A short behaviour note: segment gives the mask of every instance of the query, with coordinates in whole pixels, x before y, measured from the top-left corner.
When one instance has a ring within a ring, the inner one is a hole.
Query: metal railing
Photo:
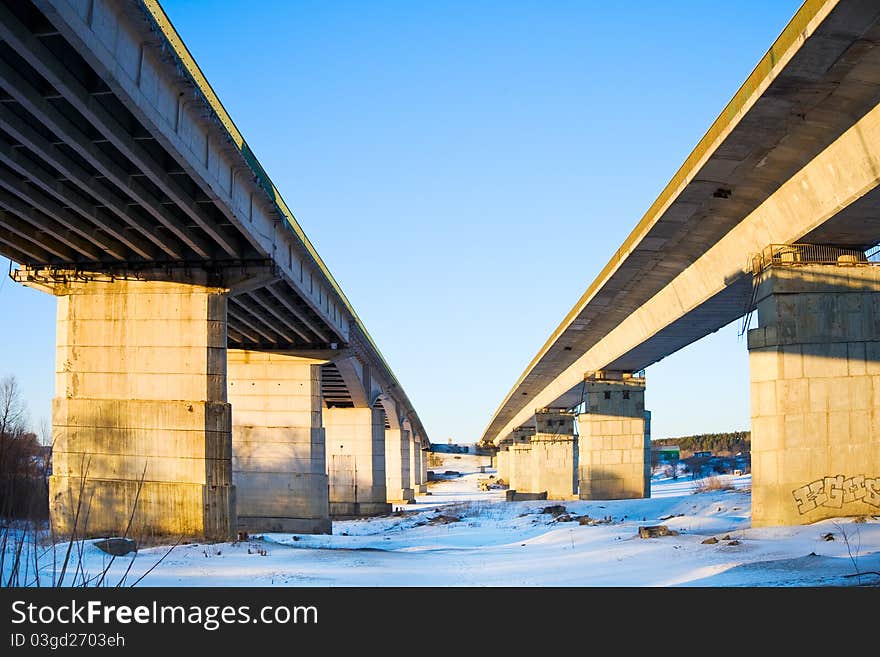
[[[816,264],[839,265],[843,266],[877,264],[876,260],[870,260],[867,253],[860,249],[824,245],[804,244],[771,244],[763,249],[760,253],[755,253],[750,256],[749,265],[752,273],[756,275],[774,266],[794,266],[810,264]]]
[[[755,309],[758,289],[759,275],[772,267],[792,267],[815,264],[846,266],[880,265],[880,246],[873,247],[866,252],[861,249],[823,245],[796,243],[794,244],[770,244],[761,251],[750,255],[747,268],[753,275],[752,292],[744,310],[739,334],[740,338],[748,331],[751,319]]]

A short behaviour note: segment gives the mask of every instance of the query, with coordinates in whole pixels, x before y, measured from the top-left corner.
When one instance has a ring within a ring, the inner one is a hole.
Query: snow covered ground
[[[691,479],[654,479],[651,499],[609,501],[505,502],[503,490],[479,491],[478,480],[495,471],[479,474],[479,464],[488,464],[488,457],[448,454],[438,471],[459,470],[464,475],[430,484],[429,494],[385,517],[334,522],[333,536],[266,534],[241,542],[211,545],[191,544],[176,546],[138,586],[629,586],[844,586],[880,583],[879,576],[845,577],[856,572],[880,571],[880,517],[828,520],[807,526],[750,529],[750,477],[721,476],[736,488],[694,494]],[[168,548],[156,547],[139,551],[125,581],[132,582],[164,556]],[[86,541],[82,560],[88,573],[98,573],[110,557]],[[663,524],[679,534],[647,539],[638,538],[638,526]],[[132,557],[117,557],[104,583],[114,586],[129,565]],[[51,550],[41,556],[43,581],[51,580]],[[566,508],[562,515],[541,512],[546,506],[560,504]],[[718,543],[702,543],[713,537]]]

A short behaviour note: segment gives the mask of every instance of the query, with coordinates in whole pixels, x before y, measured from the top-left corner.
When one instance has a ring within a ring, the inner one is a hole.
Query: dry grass
[[[693,484],[693,493],[695,494],[723,490],[734,490],[734,486],[726,479],[716,476],[710,476],[700,480],[696,480]]]

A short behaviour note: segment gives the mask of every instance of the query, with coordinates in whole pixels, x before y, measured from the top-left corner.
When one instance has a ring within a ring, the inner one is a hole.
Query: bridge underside
[[[276,348],[325,348],[345,340],[301,298],[284,272],[242,226],[226,198],[222,198],[193,171],[191,163],[172,148],[143,121],[54,25],[29,2],[11,2],[0,5],[0,251],[15,261],[32,266],[47,265],[43,273],[51,278],[58,269],[83,276],[98,273],[159,279],[165,270],[207,270],[220,278],[251,279],[229,300],[229,346]],[[177,102],[184,106],[198,102],[198,91],[185,75],[175,80],[181,91]],[[154,34],[155,44],[145,43],[146,57],[168,58]],[[206,161],[229,148],[206,140],[203,146]],[[230,172],[229,185],[243,194],[244,172]],[[160,73],[143,63],[140,76]],[[248,203],[269,203],[250,193]],[[179,113],[179,121],[187,121],[188,115]]]
[[[551,396],[545,393],[559,377],[642,306],[669,285],[807,165],[880,103],[880,9],[872,2],[816,2],[802,8],[622,246],[537,355],[500,406],[482,437],[485,443],[505,437],[522,422],[526,409],[552,405],[564,406],[577,395],[576,384]],[[661,330],[645,334],[639,343],[594,366],[598,369],[637,371],[744,315],[748,310],[751,283],[746,273],[749,254],[746,248],[724,289],[694,305],[683,299],[688,315]],[[803,231],[791,239],[814,243],[867,248],[879,242],[877,199],[871,188],[861,190],[865,197],[840,210],[831,220]],[[758,249],[775,240],[767,236]]]
[[[880,241],[880,6],[871,1],[806,2],[647,213],[527,368],[494,415],[481,440],[501,445],[511,485],[541,480],[536,473],[554,469],[540,435],[541,417],[549,408],[578,409],[579,491],[582,497],[606,499],[624,491],[636,497],[648,494],[639,477],[648,475],[649,413],[632,407],[636,394],[628,387],[646,367],[757,309],[759,326],[748,334],[752,383],[753,525],[790,524],[843,515],[861,515],[880,506],[880,452],[876,449],[880,415],[880,397],[877,393],[877,268],[864,253]]]
[[[83,495],[96,501],[91,528],[77,527],[79,535],[122,531],[136,501],[140,506],[133,525],[142,536],[190,536],[221,540],[240,530],[330,531],[330,498],[356,512],[375,513],[387,508],[384,417],[371,406],[377,394],[385,394],[394,425],[407,424],[405,448],[428,441],[409,400],[343,294],[156,2],[69,3],[63,0],[0,0],[0,253],[23,266],[12,273],[19,282],[58,296],[58,349],[53,426],[58,468],[52,482],[53,524],[60,535],[68,534]]]

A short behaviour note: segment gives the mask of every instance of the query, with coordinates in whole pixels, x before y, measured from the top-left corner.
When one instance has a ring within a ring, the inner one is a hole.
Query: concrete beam
[[[50,234],[38,235],[38,229],[34,225],[20,219],[11,213],[0,210],[0,224],[12,233],[42,249],[63,262],[71,262],[76,260],[76,253]]]
[[[127,250],[124,244],[108,234],[102,234],[100,225],[96,226],[68,210],[34,184],[20,179],[5,169],[0,168],[0,185],[13,194],[65,227],[87,240],[111,256],[120,260],[126,260]],[[11,149],[3,143],[0,147],[0,161],[9,166],[14,166],[12,159],[4,157]],[[28,179],[37,172],[35,167],[22,173]],[[101,259],[100,251],[91,256],[97,261]]]
[[[87,137],[85,133],[44,98],[33,85],[17,72],[11,64],[0,58],[0,83],[25,109],[69,146],[121,190],[123,190],[142,206],[151,216],[200,257],[213,257],[214,250],[208,241],[196,235],[166,207],[135,177],[127,174],[107,155]]]
[[[333,361],[337,368],[346,386],[352,402],[355,407],[366,407],[370,406],[370,396],[364,381],[364,367],[354,355],[341,358],[337,358]]]
[[[30,258],[37,262],[48,262],[52,259],[52,255],[42,247],[34,243],[29,239],[24,239],[19,235],[0,224],[0,242],[8,246],[13,254],[18,254],[19,262],[25,262]]]
[[[312,344],[312,339],[293,322],[282,314],[273,308],[272,304],[266,302],[257,295],[256,291],[251,291],[248,296],[256,303],[259,304],[260,308],[280,322],[306,344]],[[289,342],[295,342],[292,338]]]
[[[103,254],[94,244],[60,224],[54,219],[45,215],[29,206],[17,197],[0,188],[0,207],[20,217],[29,224],[86,258],[95,261],[101,260]]]
[[[327,343],[332,342],[327,333],[318,328],[316,324],[307,317],[305,312],[297,307],[280,291],[275,286],[271,285],[265,289],[299,321],[316,335],[322,342]]]
[[[145,259],[153,259],[154,253],[158,250],[175,259],[182,260],[185,252],[177,240],[170,236],[157,235],[154,228],[132,211],[126,199],[107,185],[98,180],[55,145],[41,135],[8,109],[0,104],[0,127],[62,174],[83,193],[93,196],[126,224],[135,229],[137,233],[153,243],[154,247],[148,246],[145,240],[113,226],[109,221],[102,222],[99,212],[94,208],[89,209],[87,198],[72,197],[67,190],[61,195],[62,199],[72,198],[70,205],[84,216],[99,225]],[[31,179],[35,182],[43,182],[46,189],[58,189],[41,176]]]
[[[279,341],[273,329],[263,326],[254,318],[231,307],[228,311],[228,316],[249,329],[261,337],[267,342],[273,345],[278,345]]]
[[[233,303],[239,306],[248,313],[250,317],[254,318],[267,328],[266,329],[281,338],[282,341],[293,346],[297,341],[292,335],[292,331],[288,331],[286,324],[280,324],[271,318],[274,317],[269,313],[264,311],[260,305],[252,301],[250,295],[241,295],[234,297]],[[252,328],[257,329],[252,323]]]

